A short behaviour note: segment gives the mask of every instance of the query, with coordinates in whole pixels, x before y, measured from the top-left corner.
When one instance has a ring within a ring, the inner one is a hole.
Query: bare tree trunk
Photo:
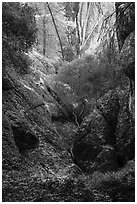
[[[63,61],[64,59],[64,55],[63,48],[60,36],[56,25],[54,17],[48,2],[46,2],[50,13],[51,15],[54,26],[59,40],[61,50]]]
[[[76,26],[78,38],[77,47],[77,56],[80,56],[80,43],[81,45],[80,35],[78,21],[78,15],[76,13]]]
[[[45,25],[45,17],[44,15],[42,20],[43,22],[43,55],[45,55],[46,51],[46,32],[45,28],[46,30]]]
[[[73,6],[73,10],[75,13],[76,27],[77,34],[78,38],[77,47],[77,56],[80,56],[80,45],[81,41],[80,36],[79,25],[78,20],[79,6],[79,2],[75,2]]]
[[[88,5],[88,2],[86,2],[86,4],[87,8],[85,12],[86,12],[86,16],[85,21],[83,27],[83,33],[82,40],[82,44],[85,42],[86,38],[86,31],[88,24],[89,17],[90,13],[91,3],[90,1]],[[82,18],[82,16],[79,17]]]

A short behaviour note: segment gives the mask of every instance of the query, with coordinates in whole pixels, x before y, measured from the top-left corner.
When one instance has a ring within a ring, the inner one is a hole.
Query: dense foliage
[[[86,56],[86,57],[79,59],[77,59],[63,67],[57,75],[56,78],[57,79],[69,84],[77,94],[80,97],[84,96],[85,98],[89,99],[98,97],[102,95],[104,89],[104,94],[110,87],[110,79],[111,70],[106,66],[105,62],[100,62],[92,56]]]
[[[18,72],[22,73],[26,73],[28,69],[28,67],[30,63],[25,54],[31,47],[34,44],[36,36],[36,27],[34,15],[34,10],[30,7],[29,7],[27,3],[23,4],[19,3],[3,2],[2,7],[2,28],[3,34],[2,32],[3,60],[3,68],[5,68],[7,64],[8,65],[14,66]]]

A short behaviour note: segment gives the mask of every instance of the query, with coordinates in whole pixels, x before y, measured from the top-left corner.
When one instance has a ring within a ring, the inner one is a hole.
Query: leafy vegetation
[[[13,66],[16,70],[17,72],[22,73],[27,73],[30,62],[28,58],[25,54],[31,47],[35,42],[36,36],[36,27],[34,15],[34,10],[30,7],[29,7],[27,3],[23,4],[19,3],[9,3],[3,2],[2,7],[2,30],[3,32],[2,39],[3,53],[2,51],[3,57],[3,68],[5,68],[7,64],[9,66]]]

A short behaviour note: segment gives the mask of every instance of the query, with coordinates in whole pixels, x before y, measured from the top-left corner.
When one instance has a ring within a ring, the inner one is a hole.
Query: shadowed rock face
[[[111,91],[109,92],[104,96],[97,101],[97,109],[101,111],[101,115],[102,115],[109,125],[110,125],[112,134],[114,133],[117,125],[117,119],[120,107],[118,95],[115,91]]]
[[[104,146],[109,137],[108,132],[109,127],[108,126],[104,119],[98,110],[94,110],[94,112],[92,113],[85,119],[80,128],[76,134],[76,138],[73,145],[73,152],[75,159],[81,168],[85,171],[89,162],[94,160],[99,153],[101,152],[103,144]],[[92,117],[92,121],[91,119]]]
[[[131,106],[132,106],[130,111],[129,106],[129,90],[128,86],[125,90],[121,91],[118,89],[114,91],[111,91],[105,95],[105,96],[98,100],[97,104],[97,108],[87,117],[86,117],[75,136],[75,139],[72,150],[77,164],[86,172],[91,173],[96,170],[103,171],[101,172],[107,171],[111,171],[123,166],[127,160],[133,159],[135,155],[135,149],[134,118],[134,95],[130,100],[132,101]]]
[[[124,44],[120,53],[120,57],[122,65],[123,70],[126,76],[130,79],[134,81],[135,81],[135,32],[132,32],[127,38],[124,43]]]
[[[9,76],[4,75],[6,76],[3,75],[2,78],[2,90],[9,90],[13,89],[12,83],[11,82],[8,77]]]
[[[115,150],[114,147],[109,145],[104,145],[106,146],[102,146],[102,150],[101,151],[96,157],[94,160],[94,162],[90,162],[90,166],[88,170],[89,170],[90,173],[96,171],[94,170],[101,172],[105,172],[109,171],[116,170],[118,169],[119,165],[117,158],[117,155]]]
[[[135,99],[133,95],[131,99],[132,102],[131,107],[131,111],[129,108],[129,97],[127,92],[123,98],[123,103],[121,108],[120,109],[118,117],[118,121],[115,134],[116,136],[116,146],[117,150],[121,156],[123,156],[126,160],[130,160],[134,158],[135,156],[135,122],[134,111],[135,113],[134,99]]]

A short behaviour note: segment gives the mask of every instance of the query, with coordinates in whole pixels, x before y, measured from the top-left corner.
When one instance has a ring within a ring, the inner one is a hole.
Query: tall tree
[[[64,59],[64,55],[63,48],[61,40],[57,27],[54,17],[52,11],[48,2],[47,1],[47,6],[51,15],[54,26],[57,34],[60,45],[62,55],[63,61]]]

